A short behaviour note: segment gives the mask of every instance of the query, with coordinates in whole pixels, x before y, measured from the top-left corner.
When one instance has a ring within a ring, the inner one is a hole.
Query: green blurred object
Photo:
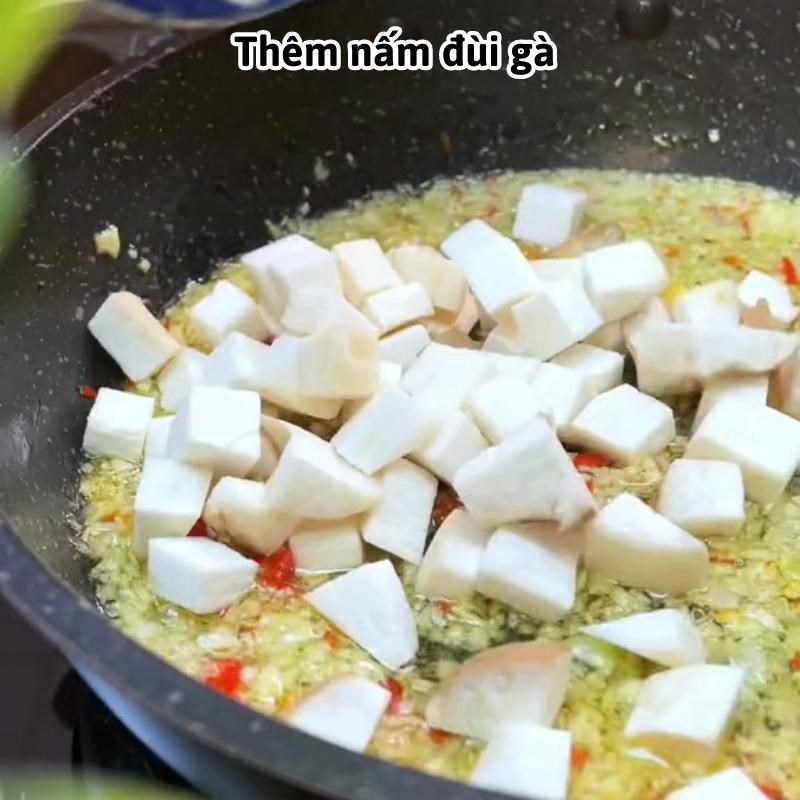
[[[139,782],[112,780],[105,777],[90,776],[77,780],[63,775],[46,777],[41,777],[41,769],[35,773],[29,772],[0,773],[0,800],[199,800],[195,795],[159,787],[155,788]]]
[[[22,211],[25,206],[28,194],[27,189],[28,184],[25,178],[25,168],[20,164],[14,165],[12,155],[0,128],[0,257],[2,257],[4,248],[20,220]]]

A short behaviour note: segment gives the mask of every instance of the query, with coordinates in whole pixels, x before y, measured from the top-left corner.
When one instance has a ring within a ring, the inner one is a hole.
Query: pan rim
[[[415,800],[440,800],[443,792],[468,800],[490,800],[500,798],[499,794],[363,754],[351,752],[300,731],[274,717],[265,715],[211,690],[164,661],[116,628],[101,611],[51,570],[26,546],[9,518],[0,507],[0,593],[31,624],[72,662],[84,667],[180,735],[219,753],[255,772],[318,796],[354,800],[394,800],[411,790]],[[19,130],[10,142],[16,162],[25,162],[46,139],[48,135],[92,102],[146,68],[211,36],[208,32],[182,35],[180,42],[166,41],[146,54],[121,65],[114,65],[75,89]],[[190,720],[186,709],[204,708],[203,719]],[[251,732],[245,746],[241,746],[241,731]],[[153,691],[152,674],[158,675],[158,693]],[[179,697],[181,702],[169,702],[169,697]],[[65,523],[63,535],[71,533]],[[211,727],[204,720],[215,720]]]

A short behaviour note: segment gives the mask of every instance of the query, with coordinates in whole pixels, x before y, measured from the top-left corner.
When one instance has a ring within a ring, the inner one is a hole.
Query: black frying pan
[[[327,0],[298,7],[269,21],[271,31],[297,30],[306,37],[367,38],[399,18],[408,33],[437,40],[453,28],[500,29],[508,39],[547,30],[560,47],[560,68],[545,80],[513,81],[503,73],[394,72],[241,74],[235,68],[234,52],[223,34],[130,72],[112,74],[68,99],[21,135],[19,145],[35,176],[35,198],[16,248],[5,256],[0,293],[0,502],[10,521],[0,527],[0,586],[13,603],[64,652],[134,730],[216,797],[303,796],[285,783],[333,797],[390,800],[491,796],[335,748],[247,710],[184,677],[119,634],[96,610],[86,562],[70,542],[86,404],[76,386],[115,384],[121,375],[86,332],[86,321],[109,291],[127,288],[163,307],[189,279],[205,275],[218,259],[262,244],[268,236],[264,221],[295,213],[307,186],[313,213],[321,213],[373,190],[450,175],[505,169],[577,165],[724,175],[799,190],[797,9],[790,0],[682,0],[663,36],[650,42],[620,35],[608,0],[474,0],[372,0]],[[113,264],[94,255],[92,235],[105,222],[114,222],[156,267],[145,277],[125,257]],[[322,155],[332,172],[324,184],[314,180],[313,165]],[[721,131],[719,144],[708,141],[711,128]]]

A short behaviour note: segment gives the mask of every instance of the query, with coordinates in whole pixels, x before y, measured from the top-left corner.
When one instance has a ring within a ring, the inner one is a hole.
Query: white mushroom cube
[[[523,345],[526,353],[540,359],[548,359],[585,338],[602,325],[602,319],[591,303],[582,286],[569,281],[556,281],[544,285],[542,289],[513,305],[510,312],[520,341]]]
[[[592,495],[544,417],[538,417],[499,444],[485,451],[459,468],[452,483],[469,512],[482,524],[499,524],[535,519],[556,521],[565,530],[593,513],[595,506]]]
[[[180,406],[171,427],[168,444],[168,453],[171,458],[190,464],[213,469],[217,475],[245,476],[254,467],[261,455],[260,431],[261,427],[261,405],[259,396],[255,392],[217,387],[201,386],[194,389]]]
[[[723,740],[729,730],[745,678],[745,671],[739,667],[703,664],[685,666],[654,674],[645,680],[625,729],[625,734],[628,739],[659,754],[679,759],[710,760],[716,755]]]
[[[405,370],[414,362],[419,355],[431,342],[430,336],[424,325],[416,324],[400,330],[383,337],[379,340],[380,359],[397,363]]]
[[[734,326],[739,324],[741,313],[736,283],[728,279],[720,279],[683,292],[673,301],[670,311],[673,319],[678,322],[724,326]]]
[[[199,351],[192,348],[184,347],[169,362],[159,374],[157,381],[160,393],[160,406],[169,411],[175,411],[183,400],[195,386],[203,384],[205,380],[205,367],[207,356]]]
[[[314,522],[308,521],[302,524],[289,538],[289,544],[297,571],[322,572],[345,571],[361,565],[364,561],[364,550],[357,517],[343,520]]]
[[[390,361],[379,361],[378,366],[378,383],[376,391],[376,395],[387,389],[397,389],[400,385],[402,377],[402,367],[397,363]],[[369,403],[371,398],[349,400],[345,402],[342,410],[341,417],[343,421],[346,421],[362,408]]]
[[[629,347],[630,340],[643,325],[652,322],[671,323],[673,319],[666,305],[660,297],[654,297],[637,312],[625,317],[617,322],[621,327],[624,343],[623,351]]]
[[[522,378],[511,375],[498,375],[477,387],[468,395],[464,403],[464,408],[490,442],[497,444],[518,428],[531,421],[539,412],[539,392]]]
[[[673,412],[670,407],[627,384],[623,384],[595,397],[572,421],[562,433],[563,438],[570,443],[592,450],[598,450],[623,463],[630,463],[664,449],[674,437],[676,432]]]
[[[422,468],[406,460],[400,460],[383,470],[380,476],[382,495],[380,502],[366,514],[362,528],[362,534],[365,541],[391,554],[411,563],[418,564],[422,558],[438,484],[437,479]]]
[[[677,595],[702,586],[706,580],[708,568],[708,552],[705,544],[654,511],[637,497],[624,493],[614,498],[588,523],[584,559],[587,569],[624,585],[652,592]]]
[[[301,731],[357,753],[365,751],[391,699],[391,694],[388,689],[363,677],[353,675],[338,678],[307,694],[286,716],[287,722]]]
[[[670,466],[662,483],[657,508],[660,513],[680,527],[697,536],[733,536],[740,530],[745,518],[745,498],[742,474],[738,464],[722,461],[684,459],[675,460]]]
[[[614,388],[622,383],[624,364],[624,357],[619,353],[586,344],[575,344],[555,357],[551,363],[580,372],[587,377],[587,389],[592,397]]]
[[[672,609],[661,609],[656,611],[637,614],[608,622],[586,626],[581,630],[588,635],[602,640],[666,667],[675,667],[706,662],[706,650],[701,633],[685,613]]]
[[[529,262],[535,274],[546,283],[567,280],[583,288],[584,279],[583,260],[580,256],[576,258],[556,258],[534,259]]]
[[[571,610],[575,601],[577,568],[582,548],[581,537],[574,533],[560,531],[555,523],[538,523],[499,527],[489,539],[480,561],[476,590],[483,595],[505,603],[515,609],[538,619],[553,622]]]
[[[432,727],[474,738],[490,741],[506,724],[529,723],[551,726],[562,705],[570,677],[571,652],[569,647],[549,642],[519,642],[492,648],[470,658],[445,680],[428,702],[425,713],[428,724]]]
[[[592,302],[607,323],[634,313],[666,288],[668,281],[667,272],[659,256],[648,242],[638,240],[620,243],[588,252],[584,257],[584,265],[587,289]]]
[[[155,405],[153,398],[107,388],[100,388],[89,414],[83,440],[83,448],[89,455],[116,458],[137,462],[142,456],[149,425],[153,417]]]
[[[800,419],[800,351],[797,351],[775,370],[770,378],[769,393],[769,405],[795,418]]]
[[[344,461],[334,450],[330,443],[300,428],[275,420],[267,421],[268,431],[281,452],[279,461],[267,483],[267,490],[276,508],[288,514],[304,518],[325,520],[346,518],[371,508],[379,501],[381,494],[379,482],[364,475]]]
[[[416,579],[416,592],[424,597],[457,600],[467,598],[475,588],[481,558],[490,531],[479,525],[463,509],[455,509],[446,518],[439,527],[421,562]]]
[[[793,303],[791,293],[786,284],[759,270],[752,270],[738,286],[738,299],[741,304],[744,324],[762,328],[786,328],[792,324],[800,311]]]
[[[249,590],[255,579],[258,569],[257,563],[244,557],[222,543],[203,538],[158,538],[149,540],[148,553],[148,572],[150,587],[153,593],[181,607],[198,614],[208,614],[218,612],[234,603]]]
[[[140,297],[125,291],[110,294],[89,322],[88,327],[91,333],[115,361],[130,380],[137,382],[152,376],[180,351],[180,345],[166,330],[145,306]]]
[[[538,244],[546,248],[555,248],[565,243],[576,231],[580,223],[588,199],[585,193],[564,187],[548,184],[534,184],[523,188],[518,202],[513,232],[514,237],[523,241]]]
[[[640,389],[654,395],[692,393],[701,385],[716,377],[732,373],[768,373],[784,362],[797,350],[800,340],[799,335],[739,326],[726,327],[677,323],[647,322],[636,329],[629,339],[629,346],[637,367],[637,381]]]
[[[401,278],[408,283],[419,282],[424,286],[434,307],[441,310],[456,313],[462,308],[467,293],[467,284],[464,274],[454,262],[444,257],[434,248],[421,245],[402,245],[389,251],[387,255],[394,268]]]
[[[488,448],[489,444],[471,418],[461,411],[455,411],[441,419],[433,436],[424,446],[413,451],[410,457],[445,482],[452,484],[456,472],[463,464],[472,459]]]
[[[241,261],[246,265],[258,288],[262,303],[275,319],[281,318],[290,302],[297,292],[320,289],[342,293],[336,259],[330,252],[300,235],[294,234],[275,241],[242,256]]]
[[[233,331],[237,331],[255,340],[263,340],[273,332],[262,309],[239,287],[227,280],[220,280],[213,286],[212,291],[195,305],[189,313],[190,324],[195,335],[206,347],[212,348],[219,344]]]
[[[152,538],[179,537],[186,536],[202,514],[212,477],[212,470],[180,463],[167,458],[151,457],[144,462],[134,503],[134,527],[133,550],[140,557],[146,557],[148,540]]]
[[[168,442],[170,429],[175,416],[173,415],[154,418],[149,423],[147,430],[144,447],[144,456],[148,457],[152,456],[167,457]]]
[[[482,752],[470,779],[471,784],[482,788],[532,800],[567,800],[571,767],[572,736],[569,732],[532,724],[516,723],[500,729]]]
[[[578,414],[592,398],[591,380],[585,373],[550,362],[542,364],[529,381],[530,386],[537,396],[537,406],[540,412],[550,419],[560,433]]]
[[[482,350],[483,358],[491,363],[497,375],[510,376],[516,377],[528,381],[533,377],[540,367],[542,362],[531,357],[520,355],[506,354]]]
[[[332,446],[341,457],[364,473],[371,475],[425,444],[434,435],[436,420],[427,409],[399,388],[386,388],[379,393],[345,423],[331,440]]]
[[[695,781],[683,788],[667,795],[666,800],[768,800],[767,796],[751,781],[741,768],[730,768],[711,776]]]
[[[499,324],[489,332],[481,347],[482,351],[510,355],[525,355],[525,348],[519,337],[518,331],[512,320],[504,320],[504,322]]]
[[[347,399],[369,397],[377,390],[379,354],[377,336],[366,331],[339,324],[332,324],[321,328],[313,335],[302,338],[299,343],[298,368],[299,395],[316,398]]]
[[[747,497],[759,503],[771,503],[777,499],[793,475],[800,460],[800,422],[773,409],[732,400],[718,404],[710,410],[690,440],[685,453],[686,458],[728,461],[740,465]]]
[[[206,358],[202,385],[227,387],[233,389],[242,389],[260,392],[265,382],[264,372],[266,364],[272,356],[269,346],[234,330],[227,335]]]
[[[374,293],[402,285],[402,281],[375,239],[364,239],[340,243],[332,248],[333,253],[337,259],[345,295],[355,306],[360,307],[366,298]]]
[[[693,433],[710,410],[719,403],[735,400],[761,407],[766,406],[769,392],[770,377],[766,374],[745,375],[741,374],[732,374],[717,377],[710,380],[705,384],[701,398],[696,411],[692,426]]]
[[[544,286],[534,273],[525,257],[516,244],[481,220],[472,220],[455,231],[441,246],[442,251],[462,269],[473,293],[485,310],[493,316],[534,292],[538,291]]]
[[[432,343],[422,353],[419,357],[406,371],[401,382],[401,388],[417,399],[421,404],[442,418],[461,408],[466,398],[474,388],[494,374],[494,366],[478,352]]]
[[[281,324],[285,330],[297,335],[308,335],[316,333],[320,328],[333,324],[343,325],[372,334],[378,334],[375,326],[354,306],[345,299],[339,290],[331,289],[301,289],[293,293],[281,319]]]
[[[357,644],[390,669],[398,669],[413,660],[419,647],[415,619],[401,583],[390,561],[384,560],[364,565],[331,580],[306,594],[305,599],[320,613]]]
[[[422,283],[410,283],[373,293],[365,300],[362,306],[363,313],[373,324],[381,335],[433,314],[433,306],[425,288]]]
[[[623,328],[622,320],[618,320],[603,325],[590,335],[583,340],[585,344],[612,351],[622,354],[626,353],[626,343]]]
[[[214,487],[206,503],[203,517],[209,528],[221,538],[232,543],[244,551],[259,555],[271,554],[283,544],[297,527],[297,518],[275,510],[264,484],[257,481],[223,476]]]
[[[265,419],[270,418],[266,415],[262,414],[260,440],[261,446],[259,459],[247,475],[248,479],[265,481],[271,476],[278,462],[278,453],[275,445],[268,433],[265,424]]]

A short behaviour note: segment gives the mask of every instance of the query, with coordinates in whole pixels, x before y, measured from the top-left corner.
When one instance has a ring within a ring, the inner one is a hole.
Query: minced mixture
[[[573,673],[567,698],[556,724],[572,732],[575,744],[570,798],[577,800],[656,800],[691,779],[741,764],[770,798],[800,799],[800,483],[795,479],[782,501],[764,509],[748,502],[747,523],[738,537],[708,539],[712,563],[708,586],[679,598],[659,597],[581,573],[575,610],[557,624],[544,624],[479,595],[466,602],[435,602],[413,595],[415,566],[397,561],[416,615],[421,644],[417,662],[405,672],[391,674],[339,633],[301,599],[303,591],[326,578],[286,577],[279,562],[265,558],[259,586],[233,607],[216,616],[199,617],[155,597],[148,588],[146,569],[131,552],[132,512],[139,467],[121,460],[97,459],[87,463],[81,484],[85,513],[81,545],[96,563],[94,574],[100,603],[124,632],[183,671],[269,715],[288,710],[305,691],[336,676],[355,672],[388,683],[394,699],[369,749],[372,755],[440,775],[467,780],[482,745],[427,728],[423,714],[425,701],[440,680],[468,656],[495,644],[537,638],[568,642],[574,648]],[[438,245],[459,225],[477,216],[509,235],[516,201],[523,186],[541,180],[581,188],[589,197],[587,225],[615,222],[629,238],[644,238],[660,251],[673,276],[667,295],[722,277],[742,278],[753,267],[782,276],[790,286],[797,283],[793,257],[800,254],[800,202],[765,188],[722,180],[640,175],[620,172],[568,171],[512,174],[449,182],[374,196],[321,218],[281,221],[273,233],[301,232],[325,247],[350,238],[375,238],[386,249],[408,242]],[[631,748],[622,735],[641,680],[657,668],[640,658],[578,632],[581,626],[667,606],[688,612],[702,633],[711,662],[741,664],[749,670],[747,684],[735,716],[735,727],[716,761],[704,765],[670,764]],[[668,452],[628,468],[588,467],[599,504],[624,490],[650,499],[671,459],[680,457],[686,438],[680,435]],[[191,286],[165,314],[172,334],[197,347],[186,324],[188,309],[207,293],[214,280]],[[215,276],[228,278],[256,297],[243,266],[228,263]],[[679,433],[685,433],[694,405],[685,398],[675,403]],[[448,510],[449,497],[441,491],[431,530]],[[155,381],[146,381],[131,390],[156,396]],[[529,258],[538,255],[535,248],[525,248]]]

